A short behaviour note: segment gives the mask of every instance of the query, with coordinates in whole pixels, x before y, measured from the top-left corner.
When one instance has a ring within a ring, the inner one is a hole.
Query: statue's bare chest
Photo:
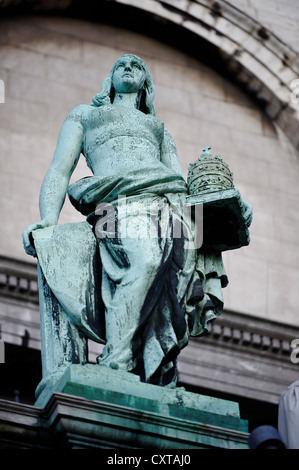
[[[86,123],[86,135],[87,139],[86,143],[91,144],[91,139],[98,145],[110,139],[125,136],[139,137],[155,141],[156,144],[161,144],[164,133],[164,123],[154,116],[145,114],[137,110],[130,110],[117,106],[110,105],[95,109]]]

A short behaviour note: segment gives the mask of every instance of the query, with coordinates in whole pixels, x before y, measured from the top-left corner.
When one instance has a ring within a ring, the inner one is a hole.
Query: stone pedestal
[[[51,435],[71,448],[86,448],[169,449],[192,449],[213,448],[248,449],[247,422],[239,418],[239,405],[233,402],[188,392],[182,389],[170,389],[140,382],[138,377],[129,373],[92,364],[69,366],[56,382],[50,381],[41,393],[36,403],[36,407],[41,407]]]

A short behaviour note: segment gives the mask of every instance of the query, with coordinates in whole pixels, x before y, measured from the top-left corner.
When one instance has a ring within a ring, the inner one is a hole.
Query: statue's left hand
[[[27,254],[36,257],[36,252],[32,235],[32,232],[35,230],[44,228],[49,226],[54,225],[53,222],[51,222],[45,219],[44,219],[39,222],[33,224],[29,226],[24,230],[23,235],[23,242],[24,248]]]
[[[247,228],[251,225],[253,216],[253,210],[251,204],[250,204],[243,199],[242,202],[242,211],[245,222]]]

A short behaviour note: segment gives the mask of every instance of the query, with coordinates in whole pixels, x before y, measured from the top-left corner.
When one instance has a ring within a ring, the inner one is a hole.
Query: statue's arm
[[[44,178],[40,193],[39,204],[40,212],[42,220],[46,219],[52,225],[57,224],[60,213],[65,200],[66,192],[71,176],[78,162],[82,148],[83,132],[83,126],[79,121],[75,121],[69,116],[65,121],[60,132],[56,148],[51,165]]]
[[[40,192],[39,203],[41,221],[31,225],[23,232],[23,241],[25,250],[29,255],[36,256],[31,235],[34,230],[57,224],[60,213],[66,197],[66,193],[70,178],[76,166],[80,156],[82,146],[84,130],[81,122],[78,118],[78,112],[71,112],[65,121],[60,131],[56,148],[51,165],[44,178]]]
[[[178,158],[176,146],[174,141],[169,131],[165,129],[164,134],[164,138],[162,143],[161,154],[161,161],[170,169],[174,171],[180,175],[185,179],[183,171]]]

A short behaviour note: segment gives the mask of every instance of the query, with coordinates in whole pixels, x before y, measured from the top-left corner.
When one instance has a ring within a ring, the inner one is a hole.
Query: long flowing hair
[[[153,82],[146,65],[142,59],[137,56],[133,54],[125,54],[118,59],[113,66],[111,71],[109,75],[105,78],[102,84],[100,92],[93,96],[91,105],[97,107],[113,103],[115,92],[112,81],[114,72],[120,61],[124,58],[130,56],[135,58],[139,63],[142,69],[145,74],[145,79],[141,94],[139,110],[147,114],[157,115],[156,114],[154,103],[154,86]]]

